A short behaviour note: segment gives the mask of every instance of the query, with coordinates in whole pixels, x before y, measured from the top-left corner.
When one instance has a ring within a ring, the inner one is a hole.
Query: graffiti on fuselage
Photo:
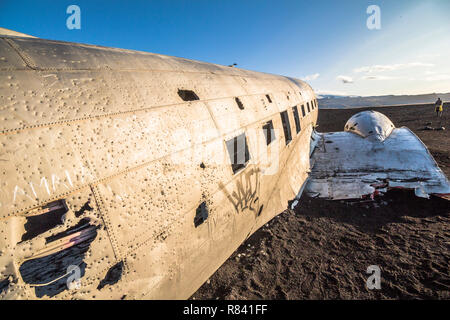
[[[233,190],[231,194],[227,191],[225,186],[221,183],[221,188],[225,193],[228,199],[233,205],[237,214],[248,210],[257,214],[259,211],[258,204],[259,196],[258,198],[260,184],[259,177],[260,170],[258,169],[252,168],[247,171],[244,171],[239,174],[239,178],[234,182],[234,186]]]

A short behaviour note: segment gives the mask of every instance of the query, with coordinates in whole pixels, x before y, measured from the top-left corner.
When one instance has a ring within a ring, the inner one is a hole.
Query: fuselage
[[[6,298],[155,299],[184,299],[193,294],[236,249],[252,233],[288,207],[288,201],[296,197],[308,177],[311,134],[316,123],[318,112],[317,100],[310,86],[298,79],[143,52],[39,39],[0,36],[0,116],[1,120],[0,185],[0,297]],[[78,288],[69,290],[65,285],[79,278]]]

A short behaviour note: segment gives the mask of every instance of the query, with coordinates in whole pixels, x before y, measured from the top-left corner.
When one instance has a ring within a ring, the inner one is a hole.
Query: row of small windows
[[[238,136],[226,141],[226,145],[232,166],[233,175],[240,170],[245,167],[250,159],[250,155],[247,141],[245,133],[243,133]],[[288,113],[287,110],[280,113],[286,145],[287,145],[293,140]],[[263,124],[262,128],[266,140],[266,144],[269,145],[276,139],[274,129],[273,121],[270,120]],[[300,119],[297,105],[292,108],[295,123],[296,133],[300,133],[301,127]],[[306,105],[308,110],[317,108],[317,100],[312,100],[310,106],[309,101]],[[305,116],[305,109],[303,104],[301,107],[303,116]]]
[[[250,155],[246,138],[245,133],[226,141],[226,144],[232,165],[232,169],[234,174],[246,166],[246,165],[250,159]],[[287,145],[293,140],[290,123],[287,110],[280,113],[286,145]],[[273,121],[269,119],[262,127],[266,140],[267,146],[276,139],[274,130]],[[198,94],[191,90],[185,90],[179,89],[178,94],[183,101],[192,101],[199,100]],[[295,123],[296,133],[300,133],[301,129],[301,125],[297,105],[292,108]],[[307,112],[309,113],[317,107],[317,100],[315,99],[306,103]],[[241,100],[236,96],[235,101],[240,110],[244,110],[244,106]],[[305,104],[301,105],[302,116],[306,117]],[[268,102],[272,104],[272,100],[269,94],[264,95]]]
[[[195,92],[191,90],[187,90],[179,89],[178,94],[183,101],[192,101],[199,100],[198,96]],[[306,102],[308,113],[311,112],[311,109],[313,110],[317,107],[317,100],[312,100],[311,103],[311,108],[310,107],[310,102]],[[241,100],[237,97],[235,99],[236,104],[238,105],[239,109],[243,110],[244,106]],[[266,94],[266,98],[269,103],[272,103],[272,100],[269,94]],[[302,113],[303,117],[306,115],[304,107],[304,105],[302,105]],[[289,101],[289,96],[287,96],[287,97]]]
[[[197,94],[194,91],[190,90],[179,89],[177,93],[183,101],[192,101],[199,100],[199,98]],[[236,97],[235,100],[238,105],[238,107],[242,110],[245,108],[239,98]],[[265,94],[266,98],[269,103],[272,103],[272,100],[269,94]]]
[[[311,111],[316,109],[318,105],[316,99],[315,99],[308,102],[307,101],[306,105],[308,113],[312,112]],[[294,116],[296,119],[296,128],[299,128],[300,124],[298,119],[298,125],[297,127],[298,109],[296,105],[294,108],[293,106],[294,112]],[[236,97],[235,100],[239,108],[239,109],[243,110],[244,106],[240,99]],[[302,105],[301,108],[302,112],[302,116],[305,117],[306,116],[305,105]],[[269,95],[265,95],[270,104],[272,101]]]

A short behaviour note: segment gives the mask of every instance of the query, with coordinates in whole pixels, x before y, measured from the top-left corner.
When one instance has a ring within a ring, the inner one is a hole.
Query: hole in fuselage
[[[92,242],[97,237],[97,227],[86,223],[89,219],[83,219],[79,224],[55,236],[47,238],[47,243],[67,238],[59,244],[61,250],[50,254],[33,259],[27,260],[20,265],[19,270],[24,282],[34,287],[36,296],[39,298],[46,295],[50,297],[54,296],[68,289],[67,282],[69,276],[82,278],[85,273],[86,263],[83,261],[86,253],[89,249]]]
[[[81,209],[75,212],[75,217],[79,217],[83,214],[84,214],[85,211],[91,211],[94,209],[89,205],[90,201],[88,201],[80,208]]]
[[[208,212],[208,208],[206,202],[202,202],[198,207],[196,210],[196,214],[194,218],[194,225],[196,228],[202,224],[207,220],[209,214]]]
[[[99,291],[107,285],[113,285],[117,283],[121,278],[123,273],[123,268],[124,264],[122,260],[120,262],[110,268],[107,273],[105,277],[100,283],[97,288]]]
[[[0,294],[1,294],[8,289],[10,282],[8,278],[5,279],[1,281],[0,282]]]
[[[55,235],[50,236],[46,238],[46,243],[49,243],[60,239],[70,235],[77,232],[80,232],[90,227],[92,227],[90,224],[90,219],[88,218],[84,218],[78,222],[75,226],[71,227],[66,230]]]
[[[60,200],[49,203],[38,210],[42,214],[37,214],[32,216],[26,217],[27,220],[24,226],[26,232],[23,235],[21,240],[26,241],[32,239],[37,236],[55,227],[64,223],[64,216],[68,210],[64,200]]]

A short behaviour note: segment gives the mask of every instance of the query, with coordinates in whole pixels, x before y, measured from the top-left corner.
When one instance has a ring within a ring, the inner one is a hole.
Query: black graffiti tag
[[[233,191],[231,195],[227,192],[225,186],[221,186],[230,202],[232,203],[237,213],[242,212],[247,209],[253,212],[256,210],[253,206],[258,200],[259,180],[259,169],[251,169],[250,171],[241,173],[239,179],[236,183],[236,187]],[[256,180],[253,185],[252,179]]]

